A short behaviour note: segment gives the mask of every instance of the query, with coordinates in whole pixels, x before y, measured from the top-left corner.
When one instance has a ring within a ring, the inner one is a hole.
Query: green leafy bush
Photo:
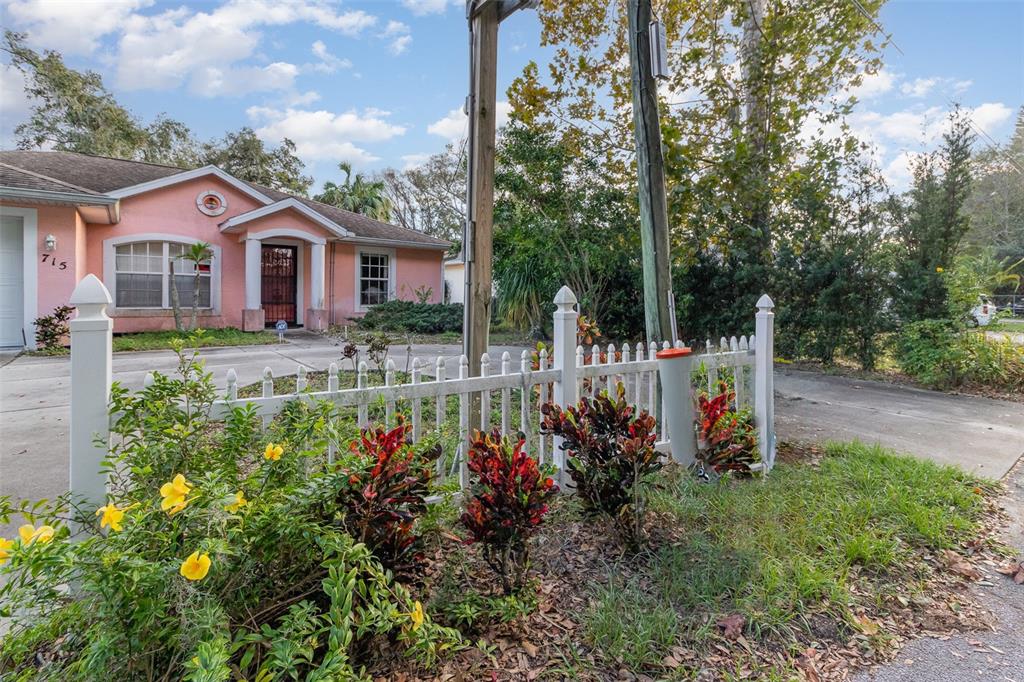
[[[896,341],[896,358],[902,370],[927,386],[940,389],[946,389],[972,384],[1007,391],[1024,391],[1024,347],[1015,345],[1010,341],[989,338],[984,331],[969,331],[961,329],[950,320],[925,320],[905,325]]]
[[[338,506],[346,509],[345,520],[346,529],[355,538],[370,547],[379,560],[388,568],[401,572],[407,572],[420,562],[419,539],[415,532],[416,521],[427,511],[427,498],[435,470],[433,463],[443,454],[440,444],[417,450],[405,442],[412,429],[411,424],[403,423],[389,431],[379,427],[363,430],[360,438],[350,444],[355,462],[345,467],[343,472],[348,474],[347,487],[339,492]]]
[[[329,438],[336,438],[333,405],[293,402],[264,432],[254,408],[236,407],[219,423],[208,418],[215,391],[197,356],[180,352],[179,377],[159,376],[138,394],[115,387],[111,406],[115,419],[107,464],[112,479],[108,497],[98,510],[68,498],[32,506],[0,498],[0,518],[5,522],[18,513],[28,520],[17,539],[0,542],[0,605],[11,626],[0,648],[0,667],[14,679],[94,680],[105,679],[265,680],[278,679],[356,679],[375,652],[391,643],[425,665],[461,640],[456,632],[436,625],[367,545],[351,537],[348,497],[353,473],[366,471],[365,451],[342,454],[338,463],[328,465],[324,453]],[[416,457],[399,448],[410,468],[420,466]]]
[[[371,307],[358,323],[364,329],[421,334],[431,334],[449,332],[457,333],[462,331],[463,317],[463,304],[428,303],[398,300],[392,300]]]
[[[589,509],[606,513],[614,520],[627,542],[633,545],[639,542],[642,531],[644,503],[642,486],[647,478],[663,466],[654,447],[656,440],[655,419],[644,410],[638,412],[626,402],[624,385],[618,383],[614,400],[605,390],[595,398],[582,398],[579,403],[564,410],[552,403],[542,405],[542,433],[562,437],[562,447],[566,452],[566,470],[572,478],[581,499]]]
[[[729,471],[749,473],[751,464],[756,461],[757,453],[756,433],[752,416],[749,411],[736,412],[730,408],[736,397],[735,392],[731,391],[726,382],[719,382],[718,392],[713,398],[702,392],[698,397],[699,420],[697,436],[698,451],[697,456],[704,466],[718,473]]]
[[[63,339],[69,332],[68,322],[75,309],[70,306],[57,306],[50,315],[39,317],[33,321],[36,328],[36,341],[41,350],[49,352],[57,351],[63,349]]]
[[[524,449],[525,440],[520,439],[514,445],[496,429],[490,434],[477,433],[470,447],[468,467],[473,477],[471,495],[460,521],[469,532],[471,542],[482,544],[484,560],[500,578],[505,594],[517,593],[525,584],[529,566],[528,538],[542,522],[551,498],[559,491],[551,476],[554,472],[552,466],[542,468]]]

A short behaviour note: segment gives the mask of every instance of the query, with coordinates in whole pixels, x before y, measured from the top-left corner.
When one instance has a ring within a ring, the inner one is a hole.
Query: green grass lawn
[[[161,350],[170,348],[172,341],[180,339],[191,347],[218,347],[269,344],[278,342],[277,335],[271,331],[247,332],[232,327],[203,330],[197,341],[193,342],[189,334],[171,331],[144,332],[115,335],[113,339],[113,348],[114,352],[123,351]]]
[[[856,633],[855,613],[862,610],[877,618],[885,617],[920,590],[933,569],[921,557],[975,538],[986,503],[981,491],[991,485],[958,470],[892,454],[876,446],[848,443],[829,445],[820,465],[782,464],[763,481],[706,485],[682,475],[656,493],[651,506],[672,524],[684,530],[673,543],[656,548],[632,571],[611,567],[605,580],[592,590],[592,605],[584,620],[588,639],[607,660],[623,660],[632,670],[653,670],[674,645],[702,649],[719,637],[714,624],[725,615],[742,615],[745,635],[755,642],[781,644],[813,641],[832,631],[839,640]],[[883,627],[869,638],[881,642],[888,636]]]
[[[143,332],[113,335],[112,346],[114,352],[128,351],[169,350],[173,340],[181,340],[189,347],[219,347],[252,345],[277,343],[277,335],[271,331],[244,332],[236,328],[203,329],[201,335],[193,339],[188,332],[165,331]],[[70,348],[62,347],[54,350],[29,351],[29,355],[51,356],[70,354]]]

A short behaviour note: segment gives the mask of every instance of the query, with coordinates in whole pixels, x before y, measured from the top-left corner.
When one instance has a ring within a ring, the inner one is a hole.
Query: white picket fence
[[[305,367],[297,367],[294,393],[275,394],[271,368],[264,369],[261,397],[239,398],[236,371],[228,370],[226,396],[212,405],[211,418],[220,419],[237,406],[249,404],[267,425],[289,402],[326,400],[342,408],[356,408],[358,426],[369,425],[371,408],[384,404],[384,424],[393,426],[400,411],[410,420],[414,442],[430,431],[441,431],[452,411],[458,414],[458,447],[447,475],[458,473],[461,486],[468,483],[465,451],[470,429],[470,416],[474,398],[478,395],[483,429],[499,427],[503,433],[521,432],[538,458],[563,469],[564,455],[556,441],[537,432],[541,406],[549,401],[565,406],[623,383],[628,401],[656,416],[660,449],[684,465],[692,462],[697,448],[693,437],[680,444],[670,441],[659,383],[657,351],[669,347],[669,342],[585,348],[575,346],[577,323],[576,297],[564,286],[555,298],[553,352],[540,351],[535,368],[532,352],[524,350],[515,360],[506,352],[498,359],[482,356],[480,376],[470,377],[467,357],[459,358],[457,377],[448,377],[444,356],[427,365],[416,358],[411,362],[408,383],[397,383],[395,362],[388,360],[382,386],[369,386],[367,362],[359,362],[356,388],[341,389],[337,363],[329,366],[327,391],[310,391]],[[71,299],[79,314],[71,323],[72,402],[71,407],[71,490],[75,495],[98,501],[105,498],[106,483],[99,466],[106,453],[111,419],[106,410],[111,385],[111,319],[104,313],[111,297],[100,281],[91,275],[80,282]],[[775,454],[773,406],[773,303],[763,295],[755,316],[755,335],[720,339],[718,345],[707,341],[702,353],[691,356],[692,369],[705,368],[707,387],[692,386],[715,394],[720,377],[733,373],[737,409],[752,408],[759,437],[762,471],[771,471]],[[424,418],[425,407],[433,407],[434,416],[429,425]],[[458,398],[455,409],[448,407],[451,396]],[[686,418],[692,422],[695,417],[690,407]],[[332,444],[327,456],[333,457],[336,444]],[[499,416],[491,423],[492,407]]]

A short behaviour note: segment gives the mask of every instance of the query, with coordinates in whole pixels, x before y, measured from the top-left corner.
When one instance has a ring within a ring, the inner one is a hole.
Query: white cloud
[[[10,148],[14,146],[14,128],[23,121],[30,111],[32,102],[25,92],[25,78],[21,71],[9,64],[0,64],[0,148]]]
[[[327,47],[322,41],[318,40],[312,44],[311,49],[312,53],[321,60],[319,63],[313,65],[313,69],[322,73],[333,73],[340,69],[348,69],[352,67],[352,62],[346,58],[340,58],[329,52]]]
[[[152,0],[103,0],[55,2],[51,0],[17,0],[6,5],[4,22],[28,33],[28,42],[34,46],[57,50],[64,54],[90,54],[96,50],[102,37],[120,30],[122,25],[135,10],[152,4]]]
[[[207,97],[226,96],[238,96],[255,92],[284,91],[291,90],[299,70],[296,65],[284,62],[276,62],[263,67],[221,68],[210,66],[196,71],[190,83],[190,88],[195,94]]]
[[[386,39],[391,39],[388,48],[395,56],[405,53],[412,41],[410,26],[400,21],[390,20],[379,37]]]
[[[901,191],[907,189],[911,184],[913,178],[912,167],[916,160],[923,156],[921,152],[902,151],[893,158],[882,170],[882,175],[890,186],[897,191]]]
[[[846,94],[855,97],[861,101],[880,96],[892,90],[897,80],[897,76],[883,68],[874,73],[865,73],[861,75],[861,81],[859,85],[851,86],[846,89]]]
[[[299,156],[312,160],[329,159],[333,161],[346,160],[356,163],[366,163],[374,161],[378,158],[354,143],[382,142],[405,133],[405,127],[390,123],[387,119],[387,112],[372,109],[361,112],[354,110],[336,114],[325,110],[312,111],[292,108],[281,110],[268,107],[250,107],[246,113],[258,126],[255,132],[262,139],[276,144],[286,137],[295,142]]]
[[[428,153],[416,153],[414,154],[408,154],[400,157],[404,164],[402,170],[410,170],[422,166],[432,155]]]
[[[455,4],[446,0],[402,0],[402,4],[416,16],[421,16],[429,14],[439,14],[444,12],[449,4]]]
[[[457,141],[466,135],[468,127],[467,117],[460,107],[449,111],[447,115],[431,124],[427,128],[428,133],[442,137],[452,141]],[[510,103],[506,101],[499,101],[496,105],[496,124],[498,128],[506,124],[512,109]]]
[[[212,96],[219,92],[197,79],[208,78],[211,67],[221,75],[220,84],[253,76],[252,66],[235,67],[238,62],[251,58],[262,40],[261,27],[306,22],[353,36],[375,24],[378,19],[360,10],[337,12],[331,6],[310,0],[232,0],[210,11],[194,11],[184,6],[148,16],[133,13],[123,23],[123,34],[119,43],[117,74],[118,84],[124,89],[170,89],[188,82],[194,91]],[[287,89],[292,86],[284,69],[270,64],[266,85],[234,84],[226,86],[227,92],[279,89]],[[333,66],[340,69],[345,60],[338,60]]]
[[[395,55],[400,55],[407,50],[412,41],[412,37],[407,35],[405,36],[401,36],[392,41],[389,46],[389,50]]]
[[[995,128],[1007,121],[1014,115],[1014,110],[1002,103],[986,103],[969,110],[972,121],[979,128],[986,133],[992,134]]]
[[[960,94],[964,92],[970,88],[973,84],[972,80],[966,79],[968,80],[960,80],[953,83],[953,90],[954,94]]]
[[[296,107],[308,105],[320,100],[321,96],[318,92],[310,90],[304,93],[295,93],[289,96],[285,100],[285,104],[289,107]]]
[[[934,87],[940,83],[940,79],[936,77],[930,78],[917,78],[911,82],[904,82],[900,87],[901,92],[905,95],[916,98],[921,98],[926,96]]]

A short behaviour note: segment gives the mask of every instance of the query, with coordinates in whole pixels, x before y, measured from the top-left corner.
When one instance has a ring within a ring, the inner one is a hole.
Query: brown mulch
[[[991,616],[973,600],[966,588],[969,583],[1003,578],[995,572],[1008,564],[995,535],[1003,515],[993,501],[986,513],[983,533],[954,551],[918,554],[919,562],[902,576],[886,576],[885,590],[880,592],[878,576],[859,575],[856,566],[850,571],[853,623],[842,622],[823,610],[809,615],[788,637],[769,635],[759,638],[738,615],[686,614],[714,626],[710,641],[678,640],[656,669],[637,671],[607,657],[588,640],[584,624],[595,585],[608,583],[613,572],[619,579],[643,578],[644,559],[626,555],[611,524],[573,517],[555,518],[535,540],[532,559],[538,599],[537,608],[529,615],[511,623],[495,623],[465,634],[469,646],[427,672],[403,659],[395,657],[369,670],[375,681],[558,680],[572,678],[588,680],[631,680],[694,679],[702,682],[724,678],[757,679],[773,670],[809,681],[846,680],[855,670],[892,659],[906,642],[924,636],[946,637],[991,626]],[[496,594],[496,587],[472,550],[452,542],[438,546],[430,559],[427,580],[420,596],[429,609],[431,581],[445,571],[445,563],[464,552],[467,588]],[[648,521],[652,549],[677,540],[686,531],[651,515]],[[787,443],[779,447],[779,460],[814,462],[822,456],[820,447]]]

